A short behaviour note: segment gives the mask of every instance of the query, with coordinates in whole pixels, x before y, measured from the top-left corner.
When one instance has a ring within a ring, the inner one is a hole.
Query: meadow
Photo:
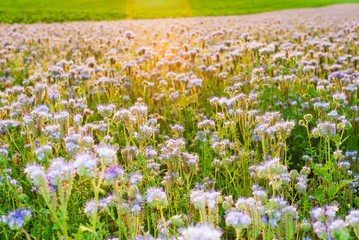
[[[148,1],[144,0],[47,0],[2,0],[0,4],[0,22],[11,23],[59,22],[78,21],[101,20],[132,19],[165,18],[181,17],[204,16],[216,16],[229,15],[250,14],[284,9],[317,7],[342,3],[359,3],[359,0],[297,0],[293,1],[283,0],[253,0],[249,1],[245,0],[155,0]]]
[[[359,5],[352,4],[312,9],[292,10],[244,16],[90,22],[19,24],[0,24],[0,239],[113,239],[170,239],[189,240],[254,239],[333,239],[346,240],[359,238],[359,117],[358,113],[359,75]]]

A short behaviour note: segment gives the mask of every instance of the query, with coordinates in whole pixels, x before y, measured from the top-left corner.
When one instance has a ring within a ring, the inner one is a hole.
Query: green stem
[[[67,215],[67,209],[66,204],[65,197],[63,189],[63,186],[62,181],[61,183],[58,187],[60,195],[60,208],[63,227],[66,234],[64,237],[66,238],[64,239],[68,239],[67,232],[67,221],[66,223]]]
[[[102,181],[102,180],[106,167],[104,164],[103,167],[101,171],[100,177],[97,186],[94,179],[93,182],[94,188],[95,202],[94,211],[92,216],[93,220],[92,225],[92,233],[94,234],[93,238],[94,240],[96,236],[96,232],[97,216],[97,211],[98,201],[99,191]]]
[[[121,222],[122,216],[121,207],[122,203],[121,198],[122,197],[119,189],[117,181],[115,181],[115,184],[116,194],[119,200],[118,214],[118,218],[119,232],[119,239],[123,238],[122,237],[122,220]]]
[[[42,194],[46,204],[47,204],[48,208],[49,208],[50,212],[59,226],[59,227],[61,231],[66,238],[67,235],[67,231],[66,233],[61,223],[52,207],[52,206],[50,202],[50,196],[47,190],[43,188],[45,187],[43,186],[41,186],[40,189],[41,194]]]
[[[21,233],[22,231],[25,235],[27,240],[30,240],[31,239],[29,234],[22,228],[21,229]]]
[[[328,162],[330,162],[330,141],[329,137],[327,141],[328,143]]]
[[[163,208],[161,207],[158,209],[160,210],[161,218],[163,222],[166,234],[168,239],[170,239],[170,237],[166,224],[165,219],[163,215]]]
[[[271,235],[271,233],[270,233],[271,229],[271,221],[272,217],[273,209],[275,194],[275,184],[276,184],[274,180],[272,181],[274,181],[273,186],[273,192],[271,204],[270,211],[270,213],[268,225],[269,226],[268,233],[270,237]]]
[[[240,240],[241,236],[240,230],[236,229],[235,228],[236,234],[236,240]]]

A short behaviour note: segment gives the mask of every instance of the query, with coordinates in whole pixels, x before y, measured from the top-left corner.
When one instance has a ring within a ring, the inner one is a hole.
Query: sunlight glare
[[[127,0],[126,7],[126,17],[131,19],[136,18],[148,18],[148,16],[165,17],[179,16],[184,17],[192,17],[192,12],[187,0],[150,0],[152,1],[144,0]]]

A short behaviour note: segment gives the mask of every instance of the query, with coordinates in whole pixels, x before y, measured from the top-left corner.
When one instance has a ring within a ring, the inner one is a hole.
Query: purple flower
[[[30,210],[23,209],[19,209],[8,213],[7,215],[3,215],[1,218],[1,221],[6,224],[8,224],[11,229],[20,229],[26,221],[30,219],[32,216],[32,214]]]
[[[111,166],[107,168],[104,174],[103,178],[109,182],[109,184],[113,184],[114,183],[116,179],[120,179],[119,180],[123,178],[125,173],[122,167],[123,166],[118,165],[116,166]]]

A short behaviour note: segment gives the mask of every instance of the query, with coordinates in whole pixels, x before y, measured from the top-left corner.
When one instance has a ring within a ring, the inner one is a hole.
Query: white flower
[[[87,175],[93,178],[96,165],[97,165],[98,159],[96,159],[92,153],[86,151],[80,153],[75,156],[74,168],[75,168],[77,173],[81,176]]]
[[[167,207],[168,203],[167,196],[163,189],[156,187],[150,187],[152,188],[148,188],[146,192],[146,201],[153,207]]]
[[[28,164],[24,172],[25,172],[27,176],[35,186],[39,186],[43,183],[44,183],[46,179],[45,176],[44,167],[36,164]]]
[[[109,165],[107,166],[116,164],[117,160],[117,147],[109,145],[100,145],[96,148],[98,156],[103,163],[103,164],[107,165]]]
[[[238,229],[241,230],[246,228],[251,224],[252,220],[249,216],[240,211],[234,210],[232,210],[227,213],[225,217],[226,223],[228,225]]]
[[[347,215],[346,220],[346,221],[351,227],[355,228],[359,228],[359,210],[354,210],[350,211],[349,215]]]
[[[180,229],[179,231],[181,234],[181,238],[178,239],[189,240],[219,240],[222,234],[220,230],[215,228],[211,225],[207,224],[203,225],[198,224],[195,226],[189,227],[186,229]]]

